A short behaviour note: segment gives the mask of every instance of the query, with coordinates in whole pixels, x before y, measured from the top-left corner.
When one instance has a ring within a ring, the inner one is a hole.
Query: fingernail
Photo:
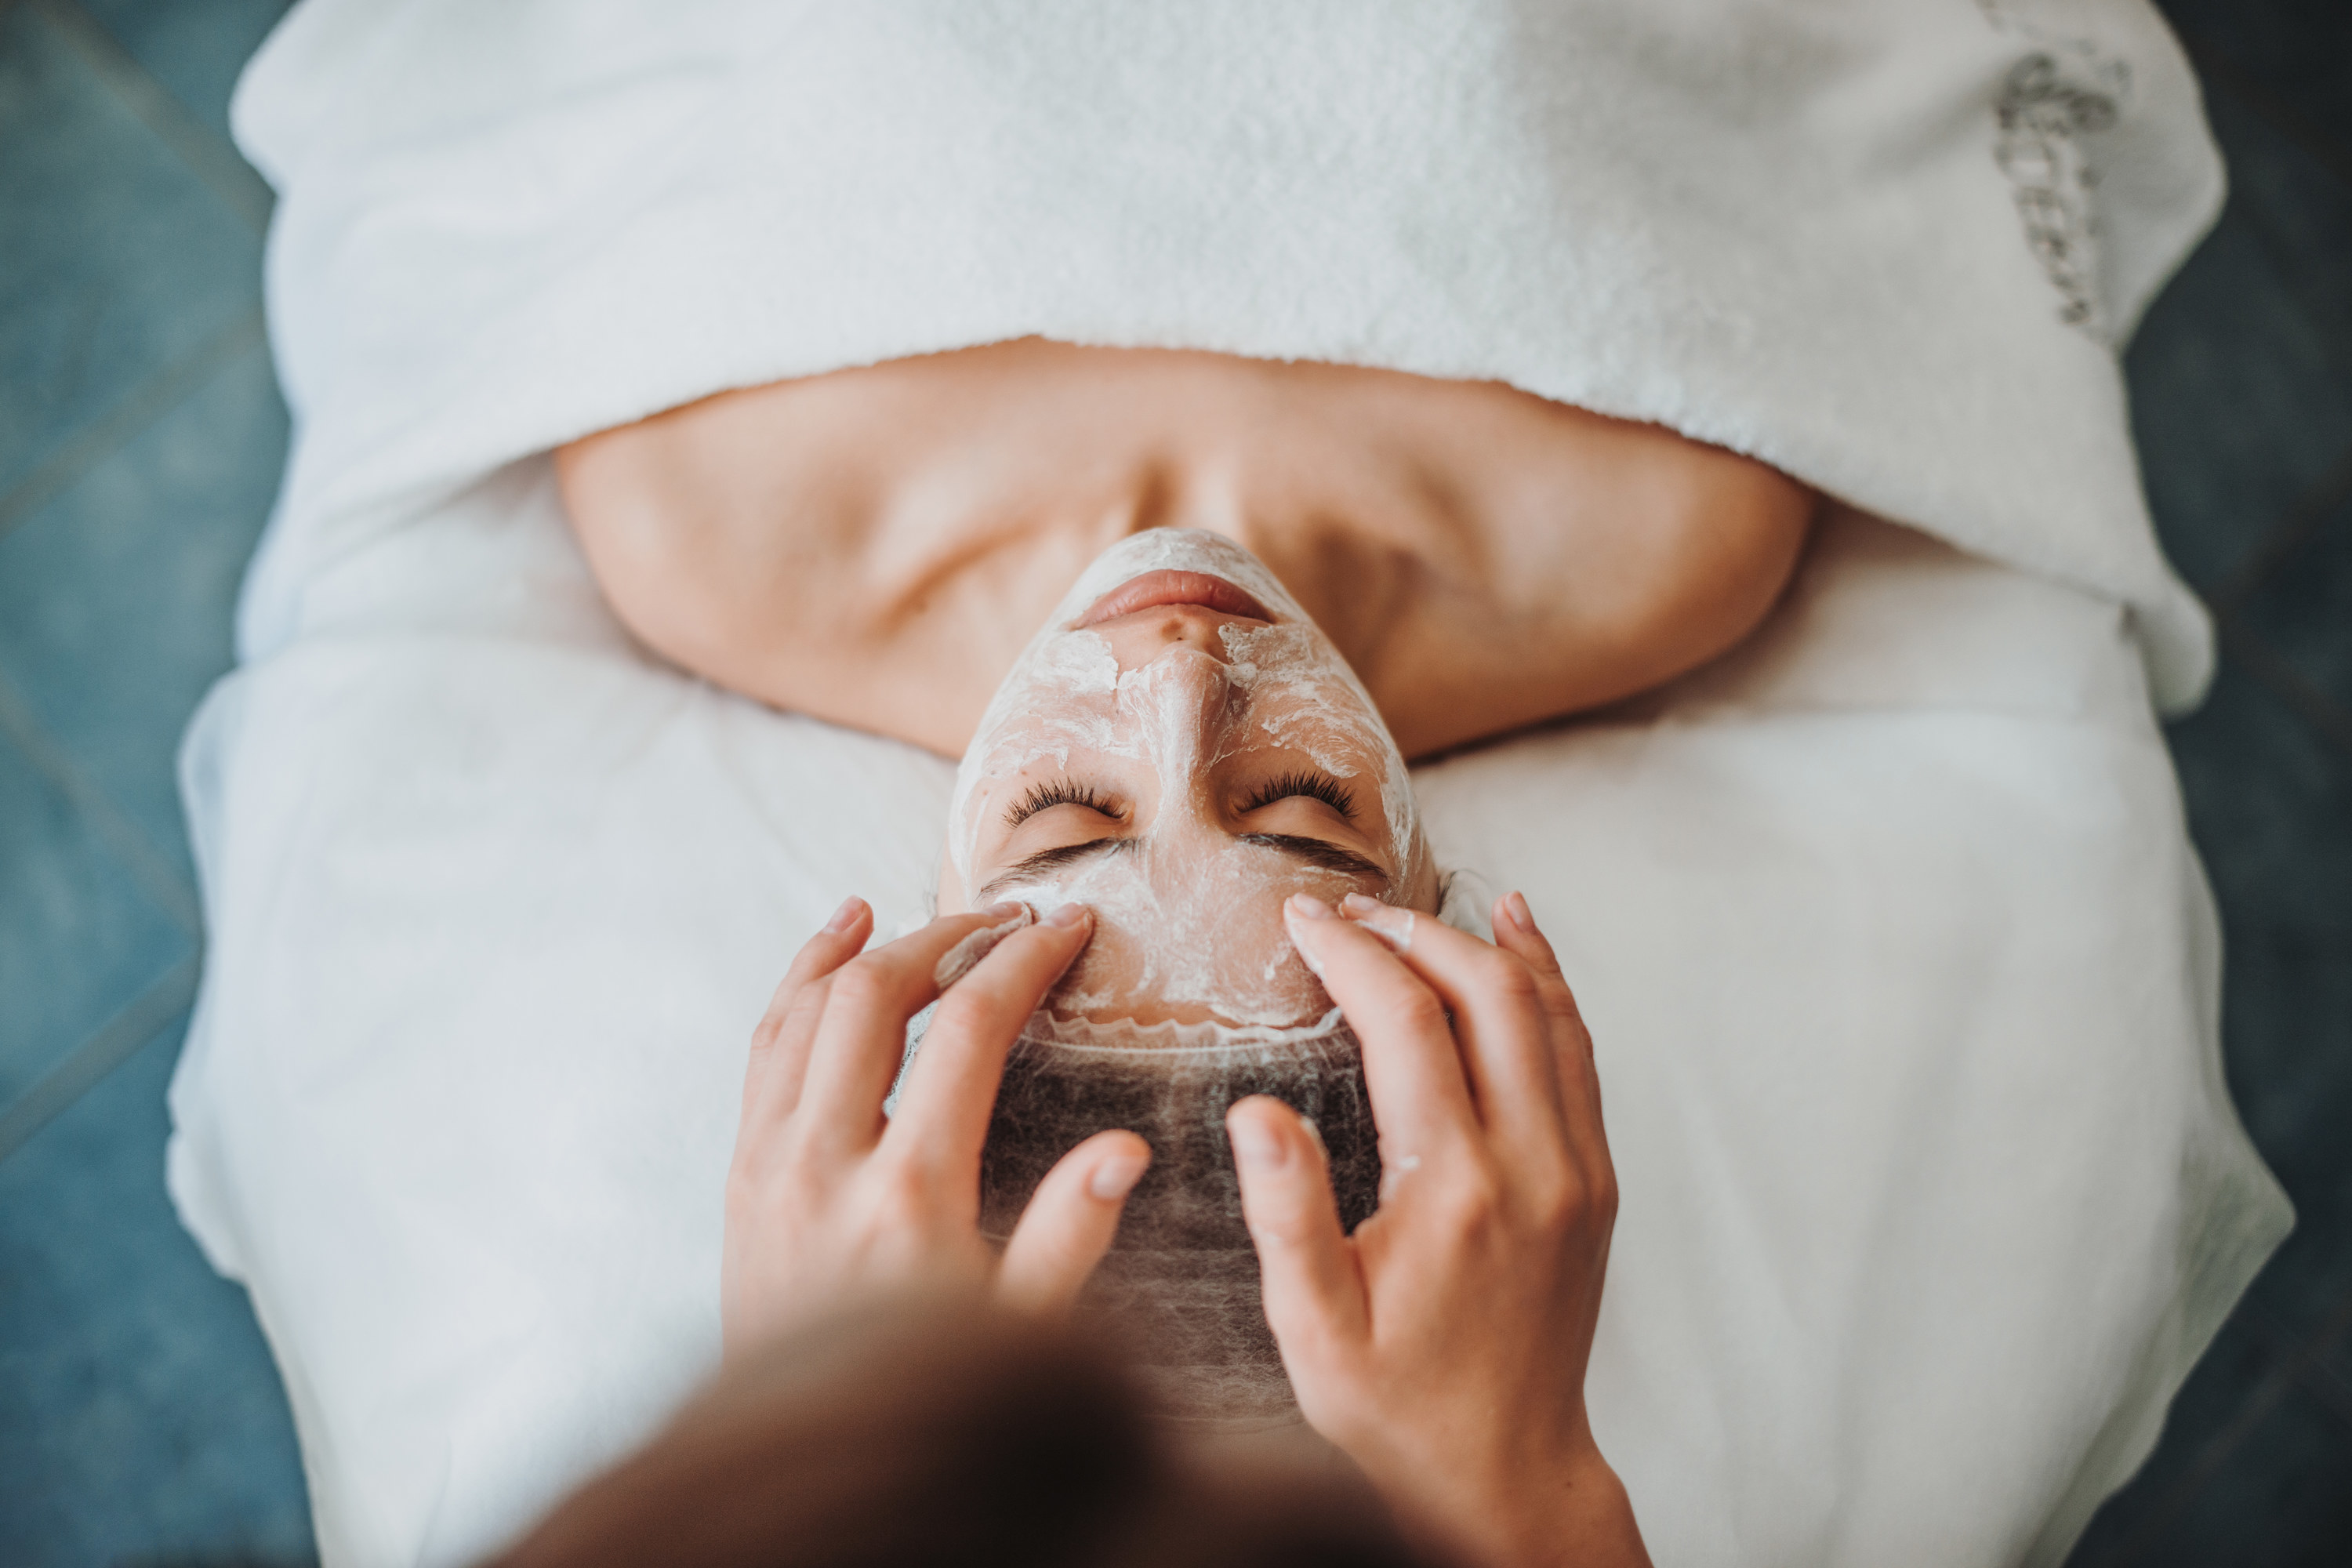
[[[1279,1139],[1254,1118],[1229,1124],[1228,1131],[1238,1160],[1244,1165],[1262,1171],[1269,1171],[1281,1166],[1286,1153]]]
[[[1320,1152],[1322,1152],[1328,1163],[1329,1153],[1328,1149],[1319,1131],[1319,1127],[1314,1119],[1303,1116],[1300,1119],[1301,1126]]]
[[[1108,1154],[1099,1161],[1088,1179],[1088,1191],[1094,1198],[1106,1202],[1122,1199],[1131,1191],[1148,1166],[1149,1157],[1129,1152]]]
[[[855,923],[863,907],[862,900],[853,895],[843,902],[823,928],[824,934],[838,934],[846,931]]]
[[[1349,893],[1342,902],[1347,916],[1399,951],[1409,951],[1414,929],[1415,911],[1397,909],[1359,893]]]
[[[1073,928],[1082,924],[1091,916],[1088,906],[1076,902],[1066,902],[1056,908],[1046,916],[1045,923],[1061,928]]]
[[[1004,900],[989,905],[980,912],[994,921],[1007,919],[1030,913],[1026,905],[1018,901]]]
[[[1314,895],[1303,891],[1292,894],[1286,903],[1286,911],[1307,919],[1328,920],[1337,918],[1336,913],[1330,905]]]
[[[1524,932],[1534,934],[1536,928],[1530,910],[1522,893],[1515,890],[1507,896],[1506,904],[1507,910],[1514,924]]]

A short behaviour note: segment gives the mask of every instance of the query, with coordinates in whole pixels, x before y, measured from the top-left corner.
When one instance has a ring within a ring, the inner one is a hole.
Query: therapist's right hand
[[[1093,934],[1091,912],[1068,904],[1039,921],[1019,904],[936,920],[921,931],[867,952],[873,913],[853,898],[796,956],[753,1037],[727,1197],[721,1289],[723,1341],[729,1353],[854,1298],[909,1290],[982,1290],[1016,1308],[1053,1312],[1066,1308],[1111,1243],[1126,1198],[1150,1161],[1150,1146],[1133,1131],[1106,1131],[1080,1142],[1047,1173],[1001,1254],[978,1231],[982,1151],[1003,1066],[1022,1026]],[[940,995],[940,962],[968,938],[993,931],[996,943],[950,987],[925,1037],[892,1117],[882,1107],[901,1064],[908,1022]]]
[[[1648,1563],[1628,1497],[1593,1440],[1582,1394],[1617,1200],[1589,1036],[1549,944],[1516,893],[1494,907],[1495,944],[1402,910],[1352,896],[1339,910],[1300,894],[1285,910],[1291,936],[1359,1037],[1384,1171],[1380,1207],[1350,1235],[1342,1232],[1319,1140],[1292,1110],[1268,1098],[1243,1100],[1228,1114],[1247,1223],[1260,1258],[1265,1309],[1302,1411],[1315,1427],[1359,1463],[1401,1518],[1450,1554],[1486,1564]]]

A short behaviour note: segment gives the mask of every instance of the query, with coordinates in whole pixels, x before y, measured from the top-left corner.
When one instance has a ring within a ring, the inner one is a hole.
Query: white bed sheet
[[[1662,1564],[2051,1563],[2152,1443],[2166,1399],[2286,1223],[2285,1204],[2240,1131],[2217,1070],[2217,931],[2122,608],[1851,513],[1838,514],[1768,631],[1732,659],[1636,708],[1454,759],[1417,774],[1440,856],[1526,891],[1559,947],[1593,1027],[1624,1202],[1589,1384],[1594,1422]],[[290,1389],[328,1564],[454,1563],[493,1545],[587,1470],[635,1441],[716,1354],[719,1199],[746,1035],[793,948],[849,891],[872,898],[885,925],[921,912],[950,773],[940,760],[719,694],[649,659],[614,626],[567,537],[545,458],[531,458],[446,500],[379,517],[363,542],[306,566],[302,631],[220,685],[189,734],[183,768],[212,935],[202,1001],[173,1093],[172,1192],[211,1258],[248,1286]]]

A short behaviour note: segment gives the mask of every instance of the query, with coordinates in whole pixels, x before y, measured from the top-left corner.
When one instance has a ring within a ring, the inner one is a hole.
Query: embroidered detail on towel
[[[2020,62],[2006,78],[1997,106],[1996,161],[2009,179],[2030,249],[2063,299],[2059,320],[2105,337],[2098,279],[2097,236],[2092,192],[2097,178],[2077,139],[2084,133],[2105,129],[2116,121],[2114,99],[2065,79],[2053,57],[2039,53]]]
[[[2130,69],[2122,60],[2104,59],[2087,40],[2062,36],[2015,15],[2002,0],[1979,0],[1979,8],[1990,26],[2042,46],[2010,68],[1995,101],[1994,160],[2009,181],[2029,249],[2062,298],[2058,319],[2105,342],[2107,334],[2099,268],[2099,229],[2095,195],[2098,174],[2083,139],[2115,126],[2130,87]]]

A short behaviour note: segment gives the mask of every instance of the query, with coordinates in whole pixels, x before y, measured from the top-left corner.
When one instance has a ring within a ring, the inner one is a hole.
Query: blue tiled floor
[[[179,1046],[201,938],[171,758],[190,708],[227,662],[230,598],[274,491],[288,431],[260,337],[257,276],[268,193],[226,144],[226,101],[237,68],[282,10],[284,0],[0,0],[0,1559],[29,1564],[301,1561],[310,1553],[307,1506],[284,1399],[241,1291],[214,1277],[174,1222],[162,1190],[163,1089]],[[2150,492],[2168,550],[2221,613],[2227,653],[2210,702],[2170,731],[2193,823],[2225,913],[2229,1074],[2250,1129],[2296,1201],[2303,1222],[2182,1392],[2155,1459],[2094,1521],[2076,1564],[2352,1563],[2352,10],[2336,0],[2165,0],[2202,68],[2234,186],[2225,222],[2152,311],[2127,361]]]
[[[173,1017],[129,1058],[0,1165],[0,1277],[11,1281],[0,1299],[0,1500],[12,1563],[116,1563],[136,1561],[295,1562],[310,1554],[310,1522],[287,1407],[243,1291],[214,1275],[187,1241],[161,1187],[158,1158],[166,1129],[163,1098],[186,1019]],[[16,1210],[39,1211],[37,1224],[14,1219]]]
[[[0,14],[0,213],[7,214],[7,262],[0,279],[0,494],[18,491],[160,369],[236,326],[256,306],[261,236],[215,195],[108,87],[101,70],[39,8],[15,5]],[[23,504],[10,493],[11,521]]]
[[[0,1561],[32,1565],[309,1561],[308,1505],[286,1400],[242,1289],[215,1277],[178,1225],[163,1189],[163,1091],[184,1027],[200,945],[196,898],[173,778],[176,739],[205,688],[228,667],[232,595],[277,487],[288,431],[261,334],[259,270],[267,192],[226,142],[226,101],[236,70],[284,5],[0,3]]]

